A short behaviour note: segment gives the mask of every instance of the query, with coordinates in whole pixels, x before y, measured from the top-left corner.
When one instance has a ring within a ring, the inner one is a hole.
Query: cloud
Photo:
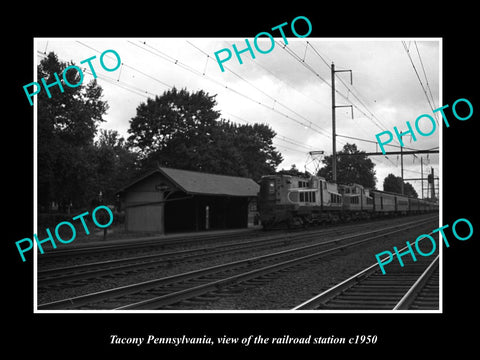
[[[293,164],[303,170],[309,149],[324,150],[327,155],[332,152],[331,65],[333,61],[337,70],[353,70],[353,87],[350,83],[350,73],[336,73],[336,105],[353,105],[354,120],[348,108],[336,108],[337,134],[375,141],[375,134],[383,130],[393,131],[394,126],[406,131],[405,121],[413,123],[420,114],[431,114],[431,109],[415,71],[419,74],[425,88],[433,94],[434,104],[439,106],[440,45],[436,39],[404,39],[414,65],[408,57],[401,39],[329,39],[307,38],[303,39],[289,38],[289,45],[285,48],[276,43],[274,49],[268,54],[257,54],[253,60],[248,52],[242,54],[243,65],[238,62],[235,55],[225,65],[234,72],[222,72],[215,60],[214,52],[237,44],[240,50],[246,46],[243,38],[146,38],[120,38],[58,39],[37,39],[38,49],[53,51],[64,61],[80,61],[107,49],[113,49],[119,53],[124,64],[120,70],[102,75],[112,77],[111,83],[98,79],[110,107],[103,127],[117,130],[126,137],[130,118],[135,115],[137,106],[149,96],[160,95],[171,86],[196,91],[202,89],[212,95],[217,94],[218,109],[224,118],[239,121],[268,123],[280,136],[275,142],[285,159],[280,168],[289,168]],[[400,170],[395,156],[391,159],[375,158],[379,188],[388,171],[400,176]],[[438,131],[430,137],[418,137],[416,142],[408,140],[406,146],[421,149],[438,146]],[[347,142],[355,142],[361,150],[375,151],[376,144],[338,137],[337,150]],[[405,156],[405,167],[419,168],[418,159],[414,161]],[[432,163],[438,164],[438,157],[431,156]],[[269,43],[260,43],[263,50]],[[286,142],[283,136],[294,142]],[[280,37],[277,42],[284,43]]]

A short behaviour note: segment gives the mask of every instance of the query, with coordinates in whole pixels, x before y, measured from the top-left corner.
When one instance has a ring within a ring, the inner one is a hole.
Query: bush
[[[72,222],[72,216],[76,216],[75,215],[63,213],[39,213],[37,217],[37,221],[39,230],[41,229],[50,228],[50,229],[55,228],[57,224],[63,221],[67,221]]]

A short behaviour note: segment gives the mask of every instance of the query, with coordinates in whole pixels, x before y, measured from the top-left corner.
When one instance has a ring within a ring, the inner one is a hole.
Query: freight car
[[[391,215],[403,215],[438,210],[438,205],[428,201],[408,197],[404,195],[375,190],[366,189],[362,185],[356,184],[345,185],[328,182],[324,178],[315,176],[307,177],[287,175],[270,175],[262,177],[260,184],[260,190],[258,204],[261,222],[266,229],[282,225],[289,227],[312,225]]]

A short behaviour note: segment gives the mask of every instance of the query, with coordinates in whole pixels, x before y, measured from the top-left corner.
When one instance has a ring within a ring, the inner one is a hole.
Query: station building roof
[[[126,191],[131,187],[145,179],[156,174],[163,176],[182,191],[189,194],[204,195],[234,196],[245,197],[256,197],[259,191],[259,186],[256,182],[249,178],[214,174],[200,172],[162,167],[158,168],[136,180],[120,190],[119,193]]]

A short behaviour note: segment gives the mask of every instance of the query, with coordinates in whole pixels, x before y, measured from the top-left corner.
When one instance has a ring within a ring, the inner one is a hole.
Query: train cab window
[[[308,187],[308,183],[305,181],[299,181],[298,183],[298,187]]]
[[[316,202],[316,197],[315,192],[311,191],[307,192],[299,192],[299,202],[307,202],[312,203]]]
[[[331,202],[334,203],[340,203],[340,198],[341,200],[340,196],[335,194],[331,193]]]

